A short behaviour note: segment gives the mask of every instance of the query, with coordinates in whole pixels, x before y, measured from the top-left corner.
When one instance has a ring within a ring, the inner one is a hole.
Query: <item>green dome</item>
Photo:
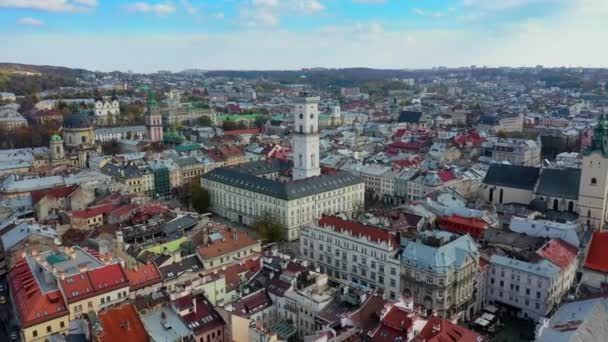
[[[53,142],[61,142],[62,140],[61,136],[60,136],[56,134],[55,134],[51,136],[50,141]]]

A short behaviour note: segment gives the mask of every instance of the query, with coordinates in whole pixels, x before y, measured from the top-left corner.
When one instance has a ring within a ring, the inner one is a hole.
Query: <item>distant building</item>
[[[605,298],[593,298],[566,303],[559,307],[555,313],[549,318],[544,318],[539,321],[536,328],[535,341],[540,342],[571,342],[575,341],[596,342],[604,342],[608,333],[608,300]]]
[[[126,139],[129,140],[142,140],[146,138],[147,134],[147,130],[146,126],[120,126],[118,127],[99,128],[95,129],[95,141],[104,142],[112,141],[113,140],[118,141]]]
[[[481,146],[480,157],[485,157],[493,161],[500,162],[507,162],[513,165],[528,166],[540,166],[541,162],[541,146],[540,139],[536,141],[532,140],[518,139],[505,139],[507,140],[487,141],[483,142]]]
[[[100,97],[95,99],[94,109],[95,117],[96,122],[106,125],[115,123],[120,115],[120,105],[117,97],[113,96],[109,99],[104,99]]]

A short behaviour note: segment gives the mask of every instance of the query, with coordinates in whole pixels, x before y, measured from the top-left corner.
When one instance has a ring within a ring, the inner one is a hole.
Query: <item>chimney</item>
[[[88,271],[88,269],[87,265],[83,263],[84,264],[79,264],[79,271],[80,273],[84,273]]]

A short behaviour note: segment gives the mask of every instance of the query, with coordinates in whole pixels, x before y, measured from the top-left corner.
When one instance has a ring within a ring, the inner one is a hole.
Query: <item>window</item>
[[[101,304],[105,304],[105,298],[103,297],[101,297]]]
[[[63,328],[61,329],[65,328],[65,323],[66,322],[62,321],[60,323],[60,328]]]
[[[39,336],[38,335],[37,330],[33,330],[32,332],[32,336],[35,337]]]
[[[52,327],[51,326],[47,326],[46,329],[47,333],[51,333],[52,329]]]
[[[595,178],[591,178],[590,185],[595,186],[597,185],[597,179]]]

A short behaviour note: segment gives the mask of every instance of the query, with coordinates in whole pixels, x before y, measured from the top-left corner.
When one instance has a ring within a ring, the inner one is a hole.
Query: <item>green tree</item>
[[[205,127],[209,127],[213,126],[213,123],[210,117],[208,116],[201,116],[201,117],[197,119],[196,124],[197,122],[197,125]]]
[[[252,226],[252,227],[259,235],[263,239],[265,243],[276,242],[282,241],[284,238],[284,234],[287,228],[277,220],[275,216],[268,212],[261,213],[261,215],[257,217]]]
[[[190,192],[191,196],[190,199],[191,206],[199,213],[203,213],[207,211],[209,207],[209,194],[207,190],[203,188],[198,182],[193,182],[190,187]]]

